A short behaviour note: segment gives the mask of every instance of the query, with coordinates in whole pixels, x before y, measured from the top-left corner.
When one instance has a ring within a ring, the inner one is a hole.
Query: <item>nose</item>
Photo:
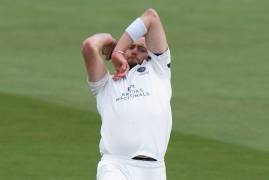
[[[138,50],[135,46],[135,48],[131,50],[131,55],[135,55],[135,57],[138,53]]]

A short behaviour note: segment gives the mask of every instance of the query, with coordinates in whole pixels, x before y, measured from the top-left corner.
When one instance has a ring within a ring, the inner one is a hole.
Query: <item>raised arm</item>
[[[144,36],[145,36],[147,48],[152,52],[155,53],[161,53],[165,52],[168,48],[168,44],[166,38],[165,32],[158,14],[154,9],[150,8],[145,11],[139,18],[139,20],[134,21],[125,31],[119,40],[116,47],[115,48],[112,55],[112,61],[116,69],[116,75],[120,76],[124,76],[128,71],[128,68],[124,69],[126,66],[124,62],[124,57],[122,53],[126,51],[129,46],[138,38]],[[131,25],[133,27],[129,28]]]
[[[116,44],[116,41],[110,34],[106,33],[99,33],[91,36],[84,40],[82,46],[82,54],[84,58],[85,65],[87,70],[88,78],[91,82],[96,82],[103,78],[104,77],[108,70],[107,69],[101,58],[100,53],[101,52],[106,56],[106,60],[110,60],[111,54]]]
[[[168,49],[168,45],[165,32],[161,21],[159,16],[157,12],[153,9],[148,9],[148,10],[144,12],[144,13],[141,17],[145,25],[148,30],[148,33],[145,34],[146,42],[147,47],[151,52],[159,54],[164,52]]]
[[[143,22],[146,28],[146,31],[144,35],[146,39],[146,43],[147,47],[151,52],[156,53],[163,53],[166,49],[167,51],[168,46],[164,29],[161,22],[160,18],[158,14],[154,9],[150,8],[145,11],[140,17],[140,18]],[[119,40],[114,52],[118,51],[122,51],[124,52],[134,41],[131,37],[129,33],[125,31]]]

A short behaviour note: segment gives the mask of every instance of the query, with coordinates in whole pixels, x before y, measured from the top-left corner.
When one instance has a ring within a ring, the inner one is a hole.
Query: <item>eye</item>
[[[139,46],[138,49],[139,51],[144,53],[148,51],[147,50],[145,47],[141,46]]]
[[[131,50],[135,48],[135,45],[132,45],[128,48]]]

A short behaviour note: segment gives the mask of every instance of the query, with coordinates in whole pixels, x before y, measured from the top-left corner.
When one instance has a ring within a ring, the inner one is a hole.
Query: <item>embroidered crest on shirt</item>
[[[118,97],[116,98],[116,102],[121,101],[125,101],[130,100],[141,97],[150,96],[150,93],[147,91],[145,91],[141,88],[136,88],[135,85],[130,85],[129,87],[128,85],[127,92],[123,92],[120,97]]]
[[[148,71],[146,67],[144,66],[140,66],[142,67],[137,68],[137,70],[136,71],[140,74],[138,75],[142,75],[148,73]]]

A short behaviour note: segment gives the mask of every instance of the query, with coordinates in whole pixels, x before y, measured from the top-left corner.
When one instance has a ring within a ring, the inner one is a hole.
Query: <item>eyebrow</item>
[[[131,44],[129,47],[137,46],[139,48],[143,48],[147,49],[144,45],[138,44]]]

